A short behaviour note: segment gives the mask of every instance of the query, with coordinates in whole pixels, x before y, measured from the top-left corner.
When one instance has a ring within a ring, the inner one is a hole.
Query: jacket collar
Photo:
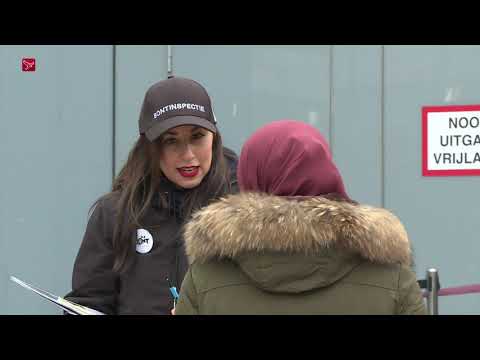
[[[226,197],[206,207],[194,214],[192,220],[186,225],[184,233],[187,254],[191,263],[196,261],[203,262],[213,258],[235,258],[247,252],[275,251],[284,252],[301,252],[307,255],[317,254],[328,248],[333,247],[347,250],[373,262],[411,264],[411,250],[407,233],[398,218],[387,210],[365,205],[358,205],[347,202],[331,200],[321,197],[314,197],[300,201],[289,200],[278,196],[256,193],[241,193]]]

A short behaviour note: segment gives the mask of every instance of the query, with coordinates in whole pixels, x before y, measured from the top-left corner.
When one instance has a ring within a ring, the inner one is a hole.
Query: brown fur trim
[[[406,231],[397,217],[385,209],[316,197],[298,202],[276,196],[254,193],[241,193],[224,198],[198,211],[185,228],[186,251],[190,262],[198,261],[202,262],[214,257],[224,257],[233,258],[242,252],[267,250],[293,252],[303,252],[307,254],[313,254],[320,251],[324,248],[334,246],[354,252],[371,261],[381,263],[401,263],[407,265],[411,263],[411,249]]]

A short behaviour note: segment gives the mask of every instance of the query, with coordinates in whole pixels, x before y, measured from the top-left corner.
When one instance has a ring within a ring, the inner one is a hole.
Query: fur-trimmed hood
[[[198,211],[186,226],[185,231],[186,252],[190,263],[197,262],[201,263],[213,259],[229,258],[238,263],[248,276],[262,283],[279,284],[279,279],[271,279],[277,274],[283,276],[292,271],[296,272],[296,278],[303,279],[316,272],[323,272],[321,283],[325,285],[343,276],[364,259],[381,264],[411,264],[411,249],[406,231],[397,217],[387,210],[370,206],[353,204],[348,202],[330,200],[323,197],[314,197],[298,201],[260,193],[241,193],[224,198]]]

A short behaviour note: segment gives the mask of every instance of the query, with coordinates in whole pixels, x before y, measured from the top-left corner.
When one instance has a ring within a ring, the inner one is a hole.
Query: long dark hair
[[[124,272],[129,266],[133,257],[135,237],[132,235],[137,227],[141,227],[142,219],[152,205],[152,200],[157,193],[162,190],[161,185],[163,177],[159,164],[160,140],[151,143],[144,135],[140,135],[130,152],[127,161],[114,180],[112,186],[111,192],[97,201],[92,208],[103,198],[115,192],[119,195],[116,205],[116,214],[113,238],[114,261],[113,270],[117,272]],[[212,147],[212,163],[209,171],[198,186],[185,192],[183,213],[184,219],[188,220],[192,213],[212,201],[230,192],[230,173],[225,157],[234,158],[235,154],[224,150],[220,133],[218,131],[214,136]]]

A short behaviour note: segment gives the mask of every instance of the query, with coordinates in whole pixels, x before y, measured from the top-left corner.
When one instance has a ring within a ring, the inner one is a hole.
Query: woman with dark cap
[[[169,314],[173,306],[173,299],[169,288],[175,286],[178,290],[187,269],[187,264],[181,228],[195,210],[207,205],[213,200],[237,190],[236,179],[236,154],[223,147],[208,93],[200,84],[190,79],[172,77],[152,85],[146,93],[142,107],[139,122],[139,137],[133,147],[125,164],[114,181],[111,192],[101,197],[94,205],[83,240],[74,264],[72,284],[73,289],[65,298],[108,314]]]
[[[326,140],[316,129],[305,123],[287,120],[270,123],[254,133],[243,146],[238,167],[239,194],[231,195],[195,213],[185,229],[186,252],[191,266],[183,282],[176,314],[426,314],[425,305],[414,273],[411,269],[412,253],[405,229],[397,218],[387,210],[358,204],[348,198],[340,173],[333,162]]]

